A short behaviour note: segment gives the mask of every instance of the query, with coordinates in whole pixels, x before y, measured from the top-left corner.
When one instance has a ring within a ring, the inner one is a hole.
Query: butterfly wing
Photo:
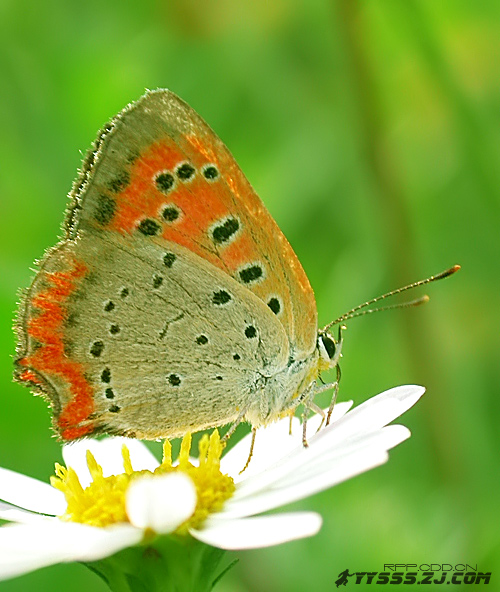
[[[225,423],[235,419],[258,388],[260,378],[286,366],[288,358],[307,359],[315,347],[317,328],[316,309],[310,284],[290,246],[221,141],[191,108],[167,90],[148,93],[117,116],[100,134],[73,189],[66,227],[67,239],[47,254],[20,310],[17,379],[29,383],[52,401],[56,428],[65,440],[101,431],[153,438]]]
[[[68,221],[69,236],[75,236],[80,230],[117,232],[125,236],[142,231],[159,244],[164,240],[180,244],[229,274],[263,300],[278,317],[290,340],[292,353],[296,359],[309,355],[315,347],[317,335],[317,314],[314,295],[306,275],[290,245],[222,142],[196,112],[174,94],[166,90],[150,92],[122,112],[103,130],[74,190],[74,203]]]
[[[30,290],[26,303],[29,321],[26,331],[25,350],[19,363],[21,379],[30,381],[50,398],[54,412],[54,426],[65,440],[102,432],[154,439],[235,421],[241,410],[261,405],[255,389],[264,374],[271,375],[286,365],[289,354],[288,341],[282,326],[262,301],[220,269],[175,243],[166,243],[161,248],[142,236],[133,238],[109,235],[97,241],[91,235],[63,244],[46,259]]]

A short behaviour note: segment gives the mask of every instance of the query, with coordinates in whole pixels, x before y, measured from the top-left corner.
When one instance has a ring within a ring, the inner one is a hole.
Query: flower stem
[[[95,562],[84,563],[87,567],[102,578],[113,592],[209,592],[229,568],[224,569],[217,576],[216,572],[225,551],[199,542],[189,537],[162,536],[155,539],[149,544],[125,549],[114,555]]]

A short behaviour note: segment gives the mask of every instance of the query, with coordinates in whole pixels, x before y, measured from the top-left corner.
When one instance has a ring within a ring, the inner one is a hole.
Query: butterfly
[[[253,430],[294,412],[301,403],[304,409],[303,443],[308,409],[324,413],[314,404],[314,396],[326,388],[334,391],[327,419],[332,411],[338,388],[342,335],[334,337],[328,328],[365,312],[358,311],[381,298],[363,304],[319,330],[314,292],[294,251],[220,139],[194,110],[169,90],[155,90],[128,106],[101,130],[72,189],[64,229],[64,239],[46,253],[20,305],[17,324],[18,342],[14,377],[48,400],[52,409],[54,431],[65,441],[103,433],[148,439],[180,436],[190,431],[231,424],[227,437],[242,420],[251,423]],[[337,381],[319,386],[317,381],[322,371],[337,368]],[[387,295],[452,274],[455,268]]]
[[[190,431],[246,421],[256,428],[293,413],[300,404],[314,409],[313,397],[322,387],[315,384],[321,371],[338,366],[342,343],[326,330],[318,330],[316,303],[311,285],[294,251],[220,139],[194,110],[169,90],[155,90],[128,106],[101,130],[72,189],[64,229],[64,239],[44,255],[35,278],[21,301],[17,324],[18,342],[15,377],[50,401],[54,430],[64,441],[103,433],[149,439],[179,436]]]

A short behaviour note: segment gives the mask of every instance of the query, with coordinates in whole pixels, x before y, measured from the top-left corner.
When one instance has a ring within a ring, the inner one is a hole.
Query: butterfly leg
[[[249,409],[249,407],[246,407],[238,416],[234,422],[233,422],[228,430],[224,435],[221,440],[222,442],[226,442],[234,432],[238,426],[243,420],[245,416]]]
[[[253,427],[252,428],[252,437],[249,454],[248,458],[245,465],[241,471],[240,470],[239,474],[242,474],[248,467],[250,463],[253,453],[255,443],[257,428]]]
[[[320,431],[326,419],[326,415],[324,411],[318,405],[311,401],[307,407],[322,417],[322,420],[316,432],[316,433]]]
[[[308,446],[307,437],[307,425],[308,413],[309,409],[317,410],[314,408],[316,407],[312,400],[315,393],[314,388],[316,383],[312,383],[307,390],[301,401],[303,405],[302,420],[302,443],[305,448],[309,447]]]
[[[303,430],[302,441],[304,447],[308,447],[306,434],[307,426],[307,412],[311,410],[321,415],[322,420],[317,430],[318,433],[323,426],[322,424],[329,425],[330,420],[333,409],[336,402],[339,388],[340,376],[340,366],[336,366],[337,377],[336,381],[332,383],[327,383],[319,386],[315,383],[312,385],[303,399],[304,410],[302,415],[303,425]],[[317,394],[333,388],[334,392],[327,414],[312,400]]]
[[[336,403],[341,375],[340,367],[337,364],[336,369],[337,375],[337,379],[333,384],[332,382],[332,387],[334,391],[330,405],[328,410],[326,422],[326,426],[330,425],[329,424],[333,409]]]

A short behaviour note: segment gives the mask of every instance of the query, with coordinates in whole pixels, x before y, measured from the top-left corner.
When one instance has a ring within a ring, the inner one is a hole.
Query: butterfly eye
[[[334,358],[336,350],[336,345],[334,339],[330,335],[326,334],[321,334],[319,339],[330,360]],[[321,352],[321,346],[320,349]]]

